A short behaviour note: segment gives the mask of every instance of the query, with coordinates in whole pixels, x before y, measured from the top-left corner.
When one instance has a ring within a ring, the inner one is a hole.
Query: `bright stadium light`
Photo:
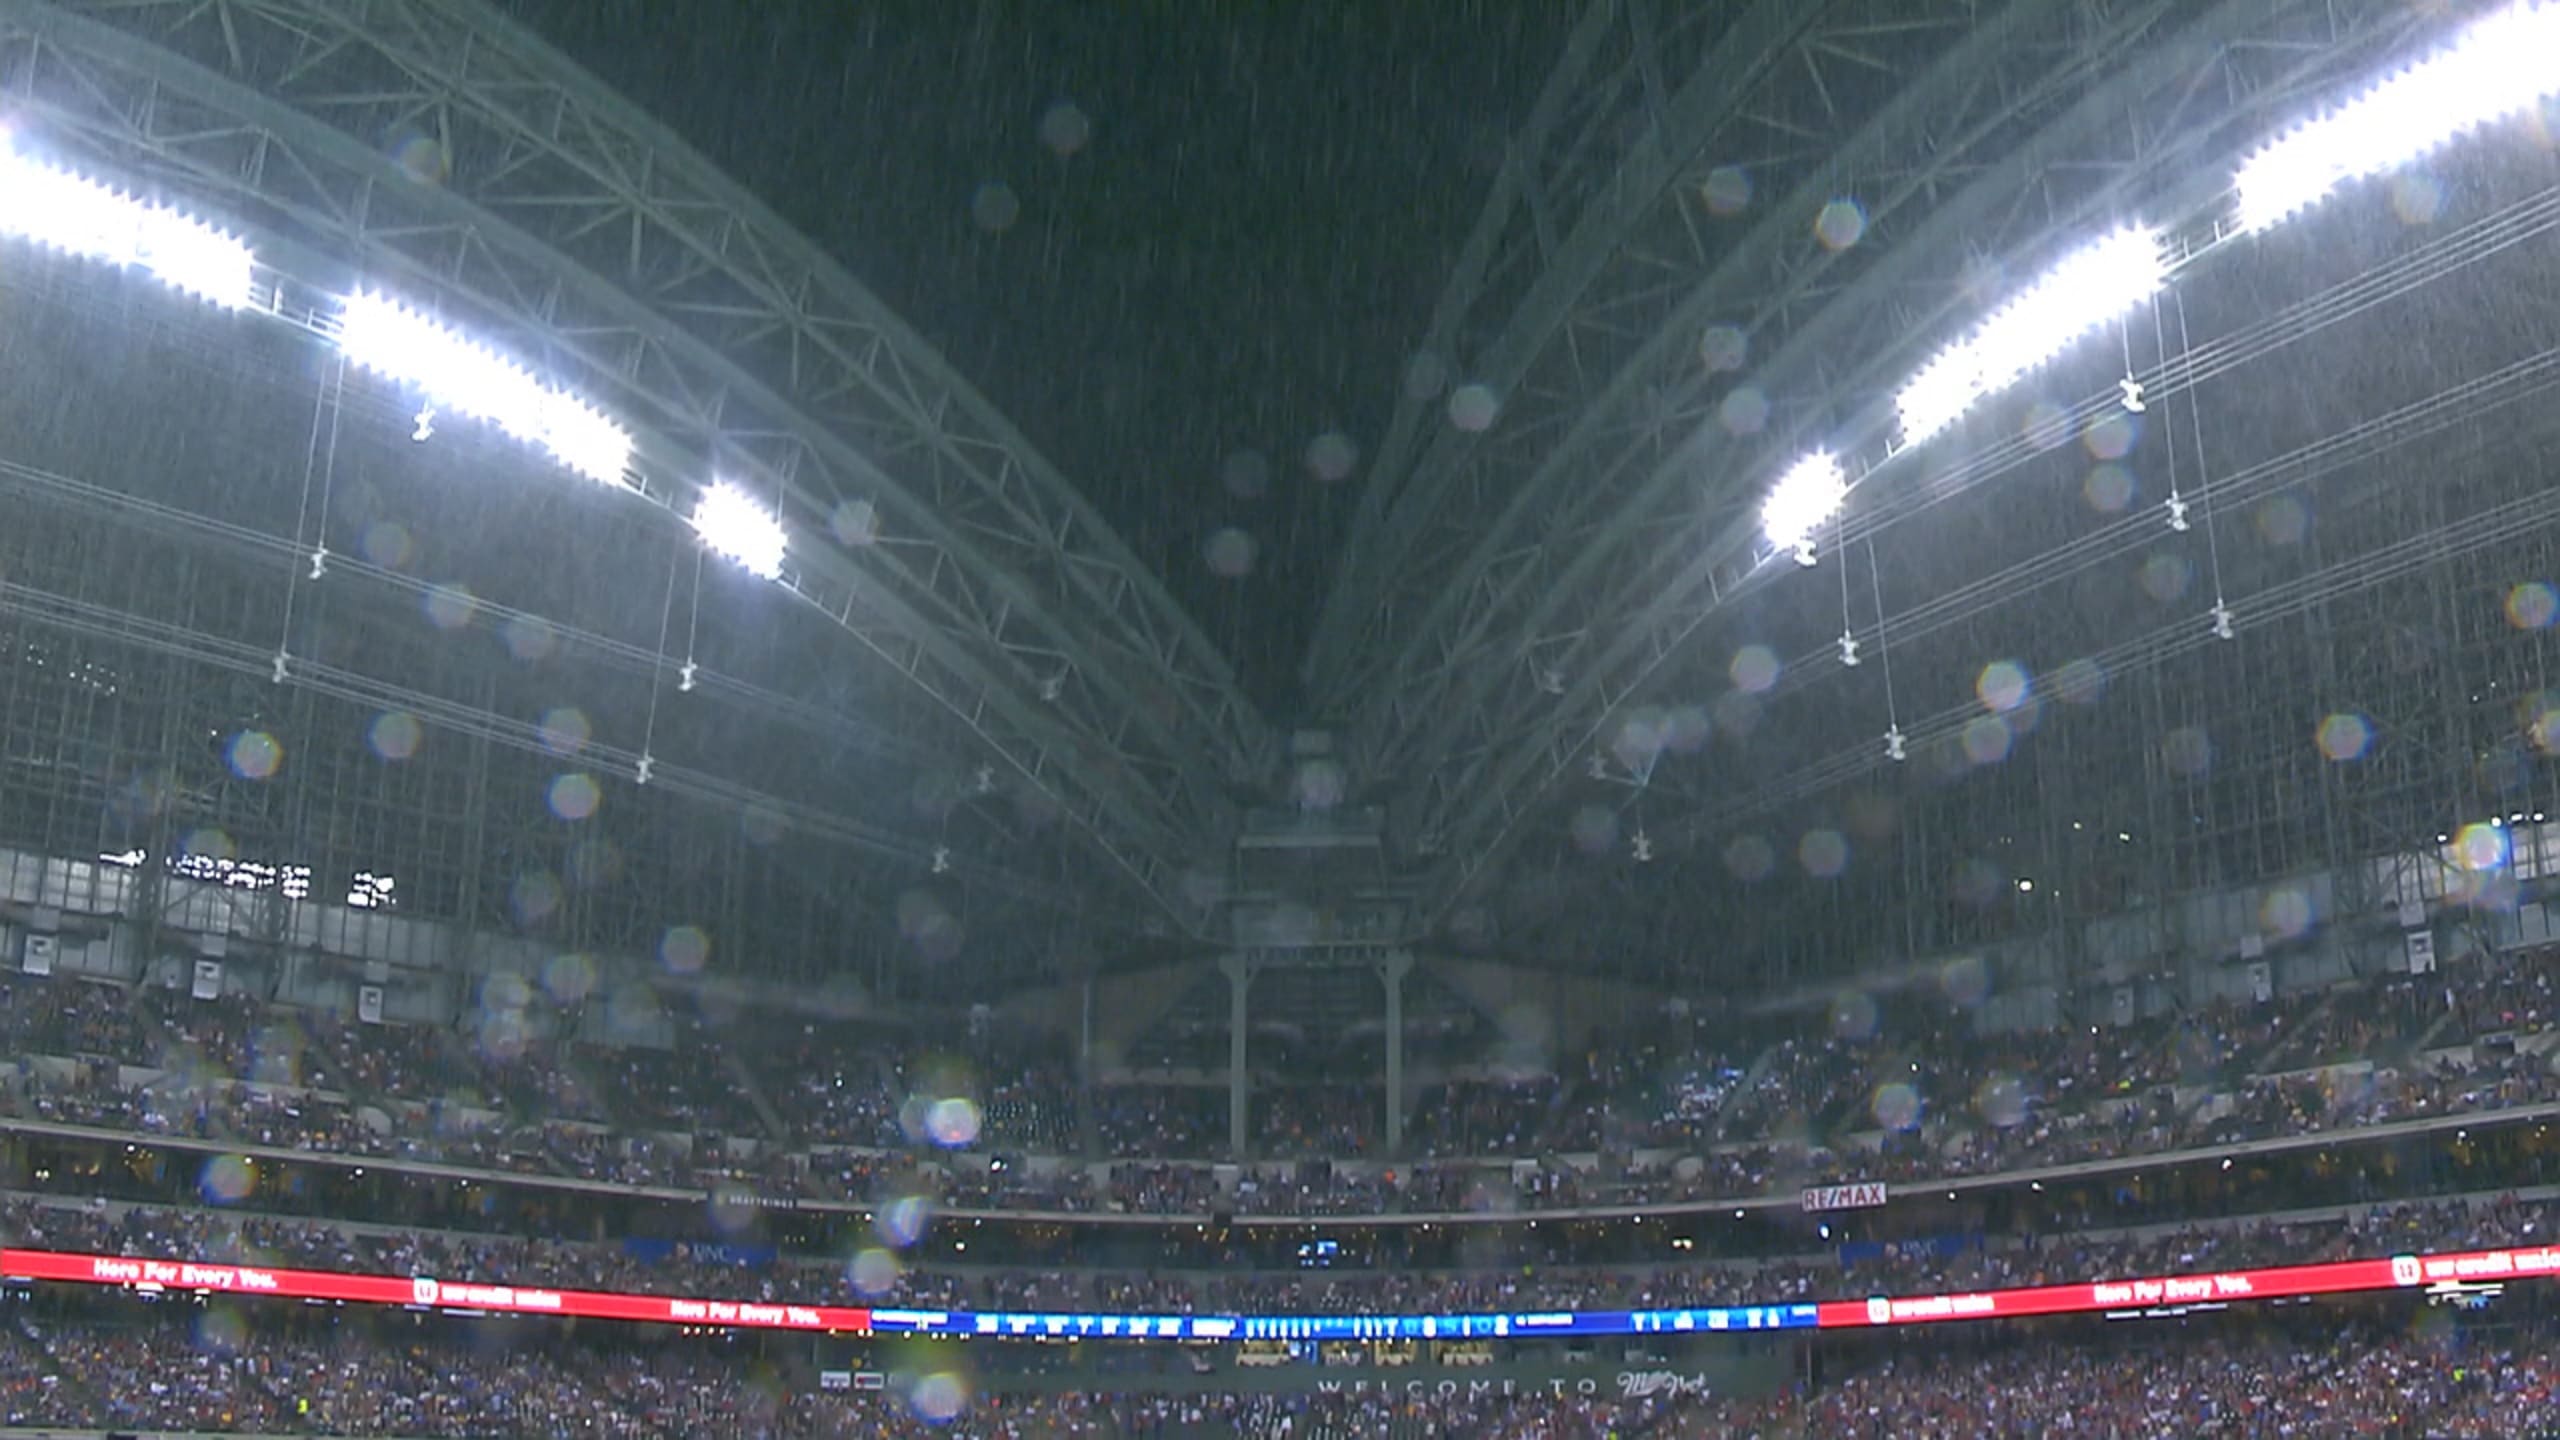
[[[1901,434],[1905,444],[1919,444],[1956,424],[1983,394],[1979,382],[1979,366],[1969,341],[1952,344],[1926,364],[1895,396]]]
[[[2249,231],[2264,231],[2316,205],[2346,183],[2391,172],[2421,158],[2472,131],[2525,112],[2560,93],[2560,2],[2526,0],[2474,23],[2443,50],[2385,80],[2330,113],[2299,126],[2253,154],[2242,164],[2236,180],[2240,224]]]
[[[1997,392],[2058,356],[2065,348],[2151,298],[2166,284],[2169,266],[2164,239],[2156,229],[2128,225],[2069,256],[1987,322],[1974,342],[1986,394]]]
[[[2050,362],[2076,341],[2128,312],[2157,293],[2168,281],[2169,257],[2162,232],[2146,225],[2125,226],[2070,254],[1990,317],[1971,336],[1943,350],[1898,394],[1896,403],[1905,444],[1918,444],[1952,425],[1977,403]]]
[[[787,549],[787,535],[777,518],[740,487],[724,480],[705,490],[691,521],[707,547],[733,560],[756,577],[769,580],[780,577]]]
[[[1777,482],[1764,504],[1762,515],[1765,535],[1779,548],[1807,556],[1814,532],[1837,512],[1846,496],[1846,476],[1840,461],[1828,452],[1815,452],[1798,461]]]
[[[73,256],[143,270],[176,290],[233,309],[252,300],[256,258],[248,243],[181,212],[22,155],[0,135],[0,232]]]
[[[623,484],[634,446],[629,433],[580,397],[542,382],[527,367],[389,298],[361,292],[343,302],[337,341],[349,359],[359,366],[418,387],[441,408],[490,423],[519,440],[542,446],[570,470],[604,484]]]

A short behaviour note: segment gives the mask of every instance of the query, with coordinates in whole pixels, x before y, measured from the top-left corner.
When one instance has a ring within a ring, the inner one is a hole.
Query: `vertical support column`
[[[1403,1140],[1404,1054],[1402,984],[1414,961],[1409,951],[1390,951],[1381,963],[1380,971],[1385,991],[1385,1135],[1387,1155],[1401,1156]]]
[[[1089,1157],[1100,1155],[1100,1141],[1095,1090],[1094,1033],[1095,977],[1088,972],[1081,984],[1081,1015],[1078,1043],[1078,1082],[1076,1100],[1076,1119],[1079,1151]]]
[[[2068,743],[2062,747],[2036,746],[2033,757],[2034,779],[2038,801],[2038,872],[2033,878],[2036,891],[2016,898],[2034,902],[2036,928],[2048,937],[2047,973],[2055,977],[2078,975],[2081,950],[2077,928],[2073,876],[2080,857],[2072,853],[2063,822],[2070,787]],[[2140,1015],[2144,997],[2137,988],[2136,1015]],[[1995,989],[2007,977],[1994,976]]]
[[[2321,836],[2321,863],[2334,887],[2333,915],[2360,925],[2381,911],[2387,902],[2374,891],[2376,867],[2370,858],[2358,855],[2357,838],[2350,836],[2342,787],[2345,765],[2313,762]],[[2339,664],[2342,642],[2332,597],[2322,596],[2302,613],[2303,645],[2298,653],[2307,654],[2314,669],[2314,695],[2353,694]],[[2329,563],[2324,531],[2314,527],[2303,546],[2310,573],[2317,573]],[[2396,844],[2383,847],[2386,855],[2403,847]]]
[[[146,830],[147,854],[136,872],[128,921],[133,952],[129,965],[117,965],[118,975],[130,981],[149,976],[163,943],[169,898],[168,877],[177,839],[172,806],[156,806]],[[165,659],[160,673],[171,687],[160,717],[161,726],[156,759],[166,775],[181,778],[193,773],[186,768],[185,736],[195,731],[186,703],[179,697],[193,693],[191,682],[203,682],[193,660]],[[175,580],[180,587],[193,586],[192,565],[184,565]],[[57,838],[50,824],[44,832],[49,843]],[[39,852],[40,873],[47,852]]]
[[[483,912],[485,871],[490,846],[488,796],[491,784],[492,741],[476,732],[469,741],[463,778],[460,823],[463,840],[458,869],[458,936],[467,942],[485,928],[498,929]],[[473,698],[487,709],[496,710],[495,683],[483,680]],[[456,955],[457,960],[476,959],[478,945],[469,943],[466,953]]]
[[[446,971],[452,989],[441,1019],[448,1026],[460,1026],[475,1007],[484,933],[504,933],[481,908],[488,900],[485,883],[492,842],[488,798],[491,785],[492,741],[476,732],[469,741],[462,787],[461,831],[463,841],[459,858],[458,920],[451,929],[454,946]],[[485,709],[496,710],[495,678],[483,678],[474,696]]]
[[[1248,1056],[1249,992],[1254,970],[1251,962],[1245,955],[1232,953],[1221,957],[1219,965],[1230,981],[1229,1148],[1232,1157],[1241,1161],[1246,1154],[1249,1123]]]
[[[2180,831],[2171,814],[2170,800],[2175,782],[2162,763],[2161,748],[2156,739],[2143,747],[2141,796],[2144,808],[2137,846],[2148,892],[2145,901],[2152,924],[2149,964],[2163,974],[2174,974],[2182,1005],[2208,1004],[2212,996],[2200,984],[2189,956],[2179,914],[2179,897],[2186,891],[2178,861]],[[2153,666],[2144,674],[2136,700],[2140,707],[2146,736],[2164,736],[2170,726],[2159,667]]]
[[[1093,1059],[1093,1027],[1095,996],[1095,977],[1088,972],[1080,986],[1081,1010],[1078,1051],[1080,1072],[1084,1084],[1090,1089],[1092,1081]]]

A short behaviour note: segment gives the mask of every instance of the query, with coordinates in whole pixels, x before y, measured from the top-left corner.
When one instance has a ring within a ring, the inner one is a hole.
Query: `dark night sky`
[[[509,0],[515,14],[684,135],[833,253],[943,351],[1083,490],[1228,653],[1262,700],[1285,705],[1365,469],[1330,485],[1309,473],[1309,446],[1331,431],[1367,453],[1383,430],[1452,258],[1572,16],[1563,0],[882,0]],[[1268,458],[1268,487],[1231,483],[1244,452]],[[1251,537],[1249,569],[1233,538],[1210,544],[1228,526]]]

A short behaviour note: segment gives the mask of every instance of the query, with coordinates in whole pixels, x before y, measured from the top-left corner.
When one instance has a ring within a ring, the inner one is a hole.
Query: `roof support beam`
[[[1486,521],[1530,486],[1533,463],[1632,359],[1685,275],[1707,269],[1739,226],[1723,165],[1764,191],[1835,172],[1834,149],[1891,87],[1860,71],[1891,73],[1919,63],[1984,22],[1985,0],[1759,0],[1728,23],[1703,6],[1667,35],[1655,33],[1652,10],[1618,3],[1599,7],[1576,33],[1512,160],[1519,169],[1546,163],[1571,187],[1540,185],[1569,227],[1560,242],[1534,245],[1515,230],[1481,273],[1463,265],[1442,301],[1429,354],[1458,382],[1485,387],[1499,404],[1490,426],[1471,434],[1444,416],[1440,396],[1414,387],[1404,397],[1363,501],[1364,516],[1309,660],[1320,703],[1346,712],[1366,703],[1381,675],[1409,664],[1465,598],[1449,582],[1463,573]],[[1377,777],[1396,767],[1373,723],[1353,731],[1354,764]],[[1669,57],[1684,80],[1666,99],[1647,87]],[[1503,230],[1499,188],[1475,239]]]
[[[259,3],[97,5],[116,25],[31,0],[0,0],[0,74],[53,138],[341,260],[340,284],[379,279],[440,296],[490,338],[631,407],[637,428],[656,432],[676,485],[723,474],[786,498],[799,593],[964,724],[964,737],[1060,805],[1162,914],[1189,928],[1205,922],[1188,869],[1223,821],[1225,764],[1200,749],[1218,729],[1190,705],[1226,702],[1181,680],[1180,636],[1141,637],[1150,586],[1025,448],[887,312],[838,313],[869,298],[666,136],[548,52],[493,51],[477,6]],[[456,158],[456,183],[441,186],[399,167],[377,140],[404,132],[433,136]],[[1260,721],[1236,707],[1222,712],[1239,762]],[[461,67],[451,76],[392,59],[413,49]]]
[[[2188,192],[2238,147],[2417,28],[2403,7],[2380,0],[2320,5],[2232,0],[2132,51],[2121,32],[2061,89],[2021,93],[1997,115],[1955,128],[1905,115],[1896,126],[1933,138],[1952,164],[1865,191],[1910,205],[1898,218],[1881,198],[1870,210],[1870,237],[1892,241],[1847,285],[1772,287],[1752,326],[1772,356],[1748,378],[1776,420],[1759,443],[1736,443],[1718,412],[1733,388],[1702,377],[1650,402],[1590,418],[1603,450],[1577,473],[1612,503],[1545,530],[1537,555],[1519,560],[1502,593],[1519,598],[1438,697],[1438,712],[1469,728],[1427,750],[1429,780],[1404,813],[1449,842],[1432,890],[1445,904],[1492,873],[1534,801],[1605,742],[1611,724],[1707,620],[1765,581],[1757,535],[1758,484],[1833,426],[1873,427],[1890,417],[1887,387],[1945,335],[1983,256],[2034,255],[2134,198]],[[1937,105],[1965,98],[1954,69],[1909,101]],[[1499,690],[1519,699],[1496,714],[1467,708]],[[1724,284],[1769,286],[1766,277],[1724,275]]]
[[[1346,541],[1339,581],[1328,599],[1306,667],[1310,678],[1327,676],[1340,667],[1359,617],[1348,611],[1357,592],[1352,577],[1367,573],[1387,511],[1395,506],[1415,462],[1416,453],[1434,435],[1443,397],[1432,367],[1445,366],[1454,354],[1461,329],[1472,319],[1496,262],[1497,250],[1514,243],[1513,221],[1523,206],[1535,203],[1529,193],[1536,182],[1531,172],[1552,147],[1550,141],[1618,13],[1613,0],[1595,0],[1575,27],[1531,111],[1521,136],[1507,148],[1486,202],[1437,301],[1416,363],[1435,383],[1425,386],[1412,379],[1393,413],[1387,433],[1374,454]],[[1547,227],[1533,220],[1532,233],[1543,235]]]

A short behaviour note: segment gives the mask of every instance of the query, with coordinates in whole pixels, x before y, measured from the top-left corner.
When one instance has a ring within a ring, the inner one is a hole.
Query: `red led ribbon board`
[[[1825,1302],[1817,1307],[1817,1325],[1823,1329],[2020,1317],[2206,1303],[2227,1303],[2462,1283],[2479,1284],[2560,1275],[2560,1246],[2409,1257],[2364,1259],[2309,1265],[1929,1296]]]
[[[251,1266],[0,1249],[0,1274],[26,1279],[385,1305],[419,1306],[641,1322],[807,1331],[868,1332],[869,1310],[862,1308],[709,1300],[447,1281],[424,1277],[374,1276]]]
[[[868,1332],[869,1309],[689,1299],[179,1261],[0,1249],[0,1274],[27,1279],[387,1305],[421,1306],[643,1322],[809,1331]],[[1849,1328],[2121,1310],[2560,1277],[2560,1245],[2387,1258],[1952,1294],[1824,1302],[1815,1307],[1818,1328]]]

